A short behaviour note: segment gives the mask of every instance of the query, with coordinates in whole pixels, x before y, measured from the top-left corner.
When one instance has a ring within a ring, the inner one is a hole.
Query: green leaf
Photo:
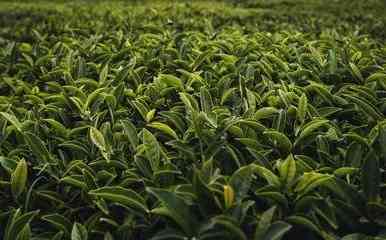
[[[50,124],[50,125],[54,131],[55,132],[59,134],[60,134],[61,137],[66,137],[68,132],[64,125],[63,124],[53,119],[44,119],[44,121],[45,121]]]
[[[146,158],[149,160],[153,171],[157,171],[160,163],[161,151],[160,145],[159,144],[156,138],[151,132],[146,129],[143,129],[143,141]]]
[[[358,172],[359,169],[354,167],[342,167],[340,168],[339,168],[334,171],[334,175],[338,176],[342,176],[351,175],[357,172]]]
[[[374,201],[374,202],[378,201],[380,192],[381,175],[379,163],[379,159],[374,153],[374,151],[370,151],[365,158],[361,171],[362,175],[361,181],[363,190],[366,197],[368,201]]]
[[[135,126],[131,121],[125,120],[121,120],[121,123],[123,127],[125,135],[127,136],[131,145],[132,150],[135,151],[139,143],[139,139],[137,133],[136,127]]]
[[[330,49],[328,52],[328,69],[330,74],[334,74],[336,72],[337,68],[337,64],[336,53],[335,49]]]
[[[87,240],[88,238],[88,232],[87,230],[84,226],[79,223],[74,223],[71,234],[71,240]]]
[[[8,158],[1,156],[0,156],[0,165],[11,175],[14,170],[15,168],[16,170],[17,162],[13,159]]]
[[[27,182],[28,173],[27,168],[27,164],[25,160],[23,159],[18,162],[18,163],[15,170],[14,171],[11,176],[11,187],[12,193],[15,197],[16,198],[25,190]]]
[[[194,213],[190,211],[189,207],[181,197],[172,192],[163,189],[157,188],[146,188],[147,192],[151,193],[153,195],[159,199],[164,207],[160,213],[160,209],[152,210],[152,212],[169,216],[171,218],[182,228],[184,232],[190,236],[194,235],[194,228],[198,225],[196,225],[198,221],[195,218]]]
[[[202,111],[203,111],[208,114],[211,111],[213,104],[212,100],[211,95],[208,89],[204,87],[201,87],[200,90],[200,99],[201,107]]]
[[[174,87],[180,90],[182,90],[184,89],[184,85],[182,81],[182,80],[175,76],[170,74],[161,74],[158,76],[158,80],[163,83],[167,85],[167,86]]]
[[[374,239],[369,237],[363,234],[355,233],[354,234],[350,234],[345,236],[342,238],[340,239],[343,240],[376,240]]]
[[[118,186],[105,186],[107,187],[102,187],[95,190],[90,191],[89,194],[93,196],[100,197],[100,198],[108,200],[115,203],[119,203],[123,205],[137,209],[147,213],[149,211],[147,207],[144,199],[137,193],[135,191]]]
[[[26,141],[30,147],[30,148],[36,157],[39,162],[43,162],[41,160],[45,163],[49,162],[51,157],[50,158],[50,154],[46,146],[45,142],[44,142],[36,135],[30,132],[25,132],[24,135]]]
[[[29,223],[24,226],[24,227],[20,232],[17,237],[16,240],[30,240],[31,238],[31,228]]]
[[[279,169],[280,176],[283,181],[288,185],[292,183],[294,181],[296,174],[296,163],[294,159],[292,154],[290,154],[283,163],[280,164]]]
[[[263,132],[263,134],[267,136],[274,145],[278,146],[278,148],[284,153],[282,154],[288,155],[292,150],[292,144],[288,137],[284,134],[278,131],[272,130],[268,130]]]
[[[279,110],[273,107],[264,107],[259,109],[258,109],[254,115],[254,119],[256,120],[267,119],[265,118],[270,118],[274,115],[280,112],[279,111]]]
[[[302,130],[299,136],[296,140],[294,144],[295,145],[296,145],[302,141],[304,139],[312,134],[312,133],[328,123],[329,121],[330,120],[316,119],[306,125]]]
[[[147,126],[160,130],[160,131],[169,136],[170,136],[175,139],[178,139],[178,137],[175,131],[167,125],[163,123],[159,122],[154,122],[147,124]]]
[[[181,100],[184,104],[188,111],[189,112],[193,111],[197,111],[199,110],[198,105],[198,103],[190,94],[182,92],[179,92],[179,96]]]
[[[147,105],[146,105],[140,101],[138,100],[134,101],[132,101],[130,102],[133,107],[134,105],[134,107],[140,114],[143,119],[143,120],[147,121],[149,117],[148,114],[150,111],[150,110]]]
[[[384,120],[382,119],[384,118],[382,115],[373,104],[370,103],[365,101],[358,97],[352,96],[348,94],[344,94],[344,97],[349,99],[350,101],[354,103],[366,114],[372,118],[376,121]]]
[[[99,75],[99,80],[100,84],[103,84],[107,79],[109,69],[109,65],[107,63],[102,69]]]
[[[20,209],[17,209],[13,214],[10,220],[5,228],[5,232],[3,240],[12,240],[17,239],[20,233],[21,233],[25,226],[27,226],[39,212],[40,211],[33,211],[22,214]]]
[[[233,95],[236,90],[237,92],[237,88],[233,88],[235,87],[227,89],[223,92],[221,99],[221,105],[225,105],[223,104]]]
[[[297,113],[297,117],[300,123],[303,124],[306,116],[308,103],[307,96],[303,93],[299,99],[298,104]]]
[[[274,186],[279,187],[281,184],[279,179],[276,175],[266,168],[257,165],[253,165],[253,170],[260,176],[267,180],[268,183]]]
[[[250,166],[244,166],[240,168],[232,174],[231,178],[229,179],[229,183],[232,187],[235,192],[236,200],[236,202],[241,203],[242,200],[246,197],[252,182],[253,174],[253,170],[252,166],[248,165]]]
[[[146,115],[146,120],[145,118],[146,122],[148,122],[152,121],[156,112],[156,109],[151,109],[153,110],[148,111]]]
[[[68,176],[66,176],[62,178],[61,177],[60,182],[68,184],[81,189],[86,189],[87,186],[85,182],[81,180],[74,177]]]
[[[56,214],[51,214],[43,216],[41,219],[50,223],[54,226],[59,230],[62,230],[65,234],[69,236],[72,228],[72,224],[69,219],[59,214],[58,214],[54,213]]]
[[[89,130],[90,137],[93,143],[94,144],[95,144],[100,151],[102,155],[106,160],[107,162],[111,162],[110,161],[109,153],[107,151],[107,147],[104,136],[103,135],[98,129],[94,127],[90,127],[90,132]]]
[[[0,112],[1,115],[8,121],[20,132],[22,132],[22,125],[18,119],[17,119],[15,115],[4,112]]]
[[[277,221],[270,225],[265,234],[263,238],[259,238],[265,240],[280,240],[283,238],[284,234],[288,232],[292,227],[291,225],[285,222],[281,221]]]
[[[204,215],[209,215],[215,213],[219,208],[216,202],[215,196],[212,192],[208,185],[203,180],[201,175],[205,175],[201,172],[204,172],[196,169],[194,174],[192,187],[195,195],[197,196],[197,199],[198,205],[201,211]]]
[[[295,191],[296,192],[301,192],[304,194],[312,190],[317,187],[322,185],[333,177],[332,175],[318,173],[316,172],[308,172],[303,174],[296,186]]]
[[[255,192],[255,194],[256,196],[266,200],[272,201],[285,207],[288,207],[288,201],[285,195],[279,192],[269,191],[268,192],[264,191],[265,192]]]
[[[349,61],[349,65],[353,74],[356,78],[362,82],[364,81],[364,79],[359,69],[354,63],[350,62]]]

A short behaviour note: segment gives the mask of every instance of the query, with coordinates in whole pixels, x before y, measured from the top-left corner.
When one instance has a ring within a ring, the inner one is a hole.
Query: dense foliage
[[[386,235],[386,187],[385,183],[386,149],[386,84],[385,5],[380,1],[337,1],[329,5],[315,0],[306,2],[295,1],[199,2],[137,4],[125,2],[77,2],[0,3],[0,206],[0,240],[69,239],[75,240],[98,239],[240,239],[271,240],[290,239],[325,240],[384,239]]]

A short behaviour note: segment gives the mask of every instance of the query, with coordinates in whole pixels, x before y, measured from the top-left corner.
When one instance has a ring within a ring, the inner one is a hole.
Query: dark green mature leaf
[[[157,197],[164,207],[165,208],[157,208],[152,210],[152,212],[158,214],[165,215],[173,219],[183,230],[187,234],[191,236],[194,234],[194,230],[196,227],[198,222],[194,214],[190,211],[189,207],[181,197],[172,192],[163,189],[155,188],[147,188],[146,191]]]
[[[17,209],[10,218],[6,227],[5,226],[4,240],[10,240],[17,239],[19,234],[21,234],[24,227],[30,223],[33,219],[39,212],[40,211],[33,211],[22,214],[21,210]]]
[[[119,203],[129,207],[133,207],[133,208],[141,210],[144,212],[148,212],[148,208],[147,207],[144,199],[137,193],[135,191],[118,186],[105,186],[107,187],[103,187],[90,191],[89,194],[93,196],[100,197],[100,198],[108,200],[114,203]]]
[[[243,231],[230,219],[226,216],[221,216],[221,215],[211,219],[211,222],[215,225],[220,226],[234,238],[244,240],[248,239],[247,238],[247,237]]]
[[[292,227],[291,225],[285,222],[281,221],[277,221],[277,222],[272,223],[267,230],[263,238],[260,239],[269,240],[279,240],[283,238],[284,234],[288,232]]]
[[[42,216],[42,220],[46,221],[53,225],[53,226],[59,230],[63,231],[65,234],[70,235],[72,227],[72,222],[71,224],[70,220],[63,216],[55,213],[56,214],[51,214]]]
[[[370,151],[365,158],[361,171],[362,175],[361,181],[364,193],[368,201],[378,201],[379,196],[380,192],[381,174],[379,166],[379,158],[375,155],[373,151]]]
[[[239,203],[246,197],[252,182],[253,174],[253,166],[250,165],[239,168],[235,173],[234,172],[229,180],[229,184],[231,185],[235,192],[236,201]]]
[[[263,132],[263,134],[267,136],[270,140],[275,145],[286,155],[290,153],[292,149],[292,143],[288,137],[284,134],[278,131],[272,130],[268,130]]]
[[[28,144],[31,150],[34,154],[37,159],[38,162],[43,162],[45,163],[50,161],[51,157],[49,152],[44,142],[36,135],[30,132],[25,132],[24,134],[23,132],[26,141]]]

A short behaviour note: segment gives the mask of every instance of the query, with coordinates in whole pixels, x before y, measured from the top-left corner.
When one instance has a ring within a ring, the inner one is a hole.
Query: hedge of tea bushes
[[[378,27],[384,23],[381,15],[374,15],[379,25],[355,23],[344,18],[341,22],[335,22],[328,13],[311,11],[323,20],[312,26],[315,18],[305,13],[306,18],[301,20],[295,13],[302,5],[295,5],[282,18],[276,4],[271,11],[225,3],[149,3],[138,5],[122,2],[108,3],[6,3],[2,2],[0,40],[0,239],[69,239],[74,240],[97,239],[301,239],[382,239],[386,237],[386,198],[385,183],[386,137],[386,48]],[[362,17],[375,13],[363,7],[354,13]]]

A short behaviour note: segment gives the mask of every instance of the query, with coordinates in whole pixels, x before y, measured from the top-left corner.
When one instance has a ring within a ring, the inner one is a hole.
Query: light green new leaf
[[[243,166],[233,173],[229,181],[229,183],[234,190],[236,199],[236,202],[240,202],[246,197],[250,187],[253,176],[253,169],[251,165],[247,165],[249,166]]]
[[[322,185],[332,178],[333,176],[331,175],[314,172],[308,172],[303,174],[296,186],[295,191],[296,192],[301,192],[304,194],[312,190],[317,187]]]
[[[221,215],[219,216],[217,216],[211,219],[211,221],[214,225],[221,226],[221,228],[225,230],[225,231],[233,237],[231,239],[247,240],[247,237],[240,227],[236,225],[236,223],[230,217]]]
[[[98,129],[94,127],[90,127],[90,132],[89,130],[90,137],[92,141],[97,147],[100,151],[107,162],[110,162],[110,159],[108,154],[107,149],[106,143],[103,135]]]
[[[27,168],[27,164],[25,160],[23,159],[18,162],[18,163],[15,170],[14,171],[11,176],[11,186],[12,194],[16,197],[17,197],[23,192],[26,187],[28,174]]]
[[[88,232],[87,230],[84,226],[79,223],[74,223],[71,234],[71,240],[87,240],[88,238]]]
[[[147,124],[147,126],[160,130],[160,131],[169,136],[170,136],[175,139],[178,139],[178,137],[175,131],[167,125],[163,123],[159,122],[154,122]]]
[[[40,211],[33,211],[22,214],[21,210],[17,209],[10,218],[4,232],[3,240],[11,240],[18,239],[19,234],[21,233],[24,227],[28,225],[39,212]]]
[[[280,176],[281,178],[287,185],[292,183],[294,181],[296,174],[296,163],[294,159],[292,154],[289,154],[285,161],[280,164],[279,169]]]
[[[254,119],[257,120],[268,118],[272,118],[271,117],[279,112],[279,110],[273,107],[264,107],[257,110],[254,115]]]
[[[201,87],[200,90],[200,102],[202,111],[203,111],[208,114],[211,111],[213,104],[212,98],[208,89],[204,87]]]
[[[146,158],[149,160],[153,171],[157,171],[160,161],[161,153],[161,149],[159,143],[154,135],[148,130],[144,128],[142,133],[143,137],[143,141]]]
[[[173,75],[169,74],[161,74],[158,76],[158,80],[161,82],[166,84],[167,86],[174,87],[180,90],[183,90],[184,86],[184,85],[181,79]]]
[[[156,111],[157,110],[153,109],[149,111],[148,111],[146,115],[146,119],[145,117],[146,122],[148,122],[152,121],[155,115]]]
[[[123,129],[125,134],[128,138],[133,151],[136,149],[139,143],[139,139],[137,133],[136,127],[135,126],[131,121],[125,120],[121,120],[121,125],[122,123]]]
[[[350,62],[349,61],[349,65],[352,72],[355,77],[362,82],[364,81],[364,79],[359,69],[354,63]]]
[[[99,81],[102,85],[107,79],[109,69],[109,65],[107,63],[102,69],[99,75]]]
[[[297,113],[297,117],[300,123],[302,124],[304,123],[307,111],[307,107],[308,103],[307,96],[303,93],[299,99],[298,104]]]
[[[269,210],[264,211],[260,217],[259,223],[257,224],[254,237],[254,240],[259,240],[263,238],[272,222],[276,210],[276,206],[274,206],[268,209]]]
[[[337,176],[342,176],[351,175],[359,171],[359,169],[354,167],[342,167],[337,169],[336,169],[333,174]]]

